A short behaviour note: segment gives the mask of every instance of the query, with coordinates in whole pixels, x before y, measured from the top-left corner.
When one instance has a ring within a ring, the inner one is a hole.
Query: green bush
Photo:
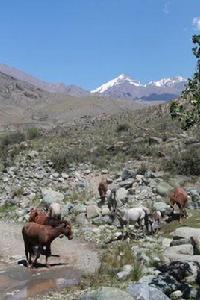
[[[196,175],[196,176],[200,175],[200,152],[199,150],[192,147],[189,147],[186,151],[182,152],[174,151],[171,155],[169,160],[164,162],[164,169],[172,173],[183,175]]]
[[[118,124],[116,130],[118,133],[124,131],[128,131],[130,129],[130,125],[127,123],[120,123],[122,124]]]
[[[40,130],[37,128],[29,128],[27,131],[27,138],[31,140],[36,138],[40,136],[41,134]]]
[[[76,163],[76,164],[84,162],[85,158],[85,156],[84,151],[83,151],[79,148],[73,149],[75,151],[73,151],[69,149],[65,150],[61,150],[52,154],[50,158],[50,159],[53,163],[55,170],[59,172],[66,170],[68,168],[69,164]]]
[[[25,137],[24,133],[18,132],[13,132],[15,133],[10,133],[5,135],[1,137],[0,142],[0,143],[3,147],[6,146],[19,143],[25,140]]]

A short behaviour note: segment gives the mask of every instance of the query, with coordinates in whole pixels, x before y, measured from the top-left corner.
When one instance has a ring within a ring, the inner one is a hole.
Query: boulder
[[[94,218],[99,216],[100,212],[99,207],[95,204],[89,204],[87,207],[86,211],[87,215],[88,220],[89,219]]]
[[[171,241],[169,246],[178,246],[186,244],[190,244],[191,243],[191,239],[187,239],[181,238],[182,239],[174,240]]]
[[[182,296],[182,291],[181,290],[177,290],[173,292],[170,296],[171,299],[175,300],[176,299],[180,299]]]
[[[120,187],[125,187],[126,189],[131,188],[134,182],[134,179],[130,179],[132,178],[125,180],[121,182],[120,181],[120,185],[119,183]]]
[[[123,270],[122,271],[117,273],[117,277],[120,279],[123,279],[127,278],[130,274],[132,270],[132,266],[128,264],[123,266]]]
[[[182,245],[174,246],[167,248],[164,252],[164,256],[170,259],[170,257],[173,257],[180,254],[181,255],[193,255],[193,246],[190,244],[184,244]]]
[[[169,296],[172,293],[176,290],[178,290],[180,286],[179,282],[172,276],[168,274],[160,274],[158,275],[152,279],[151,286],[155,286],[153,287],[160,289],[164,294]],[[154,299],[156,299],[155,296]],[[168,297],[167,299],[169,299]]]
[[[122,187],[118,189],[116,194],[116,198],[117,202],[120,201],[118,202],[125,200],[128,196],[128,191],[123,187]]]
[[[42,200],[42,204],[49,206],[51,203],[56,202],[62,204],[64,199],[64,195],[61,193],[53,190],[49,188],[50,189],[42,188],[41,190],[43,198]]]
[[[179,239],[181,238],[190,239],[192,236],[194,239],[197,238],[197,240],[200,236],[200,228],[184,227],[180,227],[178,228],[174,231],[173,236],[174,239]]]
[[[154,287],[152,287],[145,283],[136,283],[129,285],[128,292],[134,299],[143,300],[170,300],[162,291]]]
[[[105,206],[102,206],[102,216],[109,215],[110,213],[110,211],[107,206],[103,205]]]
[[[136,175],[136,171],[127,169],[124,169],[121,175],[122,180],[126,180],[130,178],[134,178]]]
[[[100,226],[98,225],[104,225],[109,224],[110,226],[113,222],[113,220],[109,217],[111,216],[105,215],[107,216],[102,216],[93,218],[92,220],[92,224]]]
[[[29,151],[27,155],[29,159],[32,159],[38,156],[40,154],[36,151],[32,150],[33,151]]]
[[[100,291],[97,294],[96,300],[131,300],[136,299],[130,295],[126,292],[119,289],[120,288],[108,287],[102,287]]]
[[[103,287],[97,291],[92,292],[81,297],[81,300],[136,300],[136,299],[126,292],[119,289],[120,288],[108,287]]]
[[[159,183],[156,188],[157,193],[162,196],[168,196],[171,190],[173,190],[173,187],[166,182],[164,181],[163,181]]]
[[[153,207],[156,211],[167,212],[171,210],[170,207],[171,206],[164,202],[154,202],[153,205]]]
[[[79,224],[77,225],[87,226],[89,223],[84,213],[80,213],[82,214],[77,215],[75,219],[75,223]]]

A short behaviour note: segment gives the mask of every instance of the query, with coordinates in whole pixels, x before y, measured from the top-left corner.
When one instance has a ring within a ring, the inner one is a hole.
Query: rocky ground
[[[200,191],[197,187],[199,182],[189,182],[189,178],[185,176],[168,177],[164,172],[154,172],[150,169],[143,172],[135,161],[128,161],[121,171],[98,170],[91,164],[70,165],[68,172],[62,173],[56,172],[51,161],[43,159],[39,152],[32,150],[23,142],[22,149],[15,159],[12,166],[5,167],[0,174],[0,198],[1,202],[0,215],[2,219],[1,228],[1,241],[0,250],[2,277],[5,281],[5,273],[8,267],[14,266],[23,259],[23,244],[20,232],[23,223],[27,220],[30,207],[40,207],[44,204],[54,201],[60,202],[62,206],[63,216],[72,222],[75,237],[75,241],[57,240],[54,244],[53,252],[60,255],[60,258],[52,258],[52,264],[67,264],[64,277],[62,267],[53,266],[57,278],[66,278],[67,270],[76,271],[85,271],[89,277],[89,273],[95,274],[92,280],[90,277],[91,288],[88,287],[88,278],[82,281],[82,286],[74,290],[65,289],[47,296],[43,296],[44,299],[92,299],[123,299],[156,299],[153,295],[158,294],[157,299],[199,299],[199,280],[200,246],[198,238],[200,233],[200,228],[182,227],[175,221],[170,224],[163,224],[158,235],[149,235],[130,224],[128,241],[122,240],[122,231],[117,220],[113,221],[110,215],[107,205],[99,206],[98,189],[98,184],[102,176],[109,179],[110,187],[116,186],[118,207],[132,207],[145,206],[151,209],[158,209],[166,213],[169,209],[167,194],[177,185],[185,185],[189,198],[189,219],[185,224],[200,227],[200,220],[197,208],[200,202]],[[12,289],[7,291],[7,299],[16,299],[19,292],[22,298],[23,288],[11,283]],[[80,283],[80,272],[73,276]],[[40,296],[29,293],[24,295],[29,295],[36,299]],[[50,284],[50,288],[59,288],[54,284]],[[101,266],[99,270],[98,258],[101,260]],[[43,276],[41,282],[49,279]],[[19,278],[15,276],[14,280],[18,282]],[[171,234],[176,227],[181,227]],[[114,287],[106,287],[106,283]],[[47,290],[41,288],[41,293]],[[43,274],[43,269],[38,272]],[[17,286],[17,291],[13,288]],[[58,268],[61,270],[59,275]]]
[[[76,300],[81,299],[138,299],[142,300],[161,299],[199,299],[200,257],[199,235],[200,231],[200,183],[198,175],[199,163],[199,132],[182,133],[175,123],[171,124],[167,118],[161,117],[159,123],[153,110],[134,115],[126,114],[92,122],[88,120],[79,127],[59,128],[33,140],[19,141],[20,134],[4,138],[0,152],[0,230],[1,234],[0,253],[0,288],[4,293],[3,299],[62,299]],[[24,262],[24,254],[23,243],[20,231],[23,225],[27,221],[31,207],[41,207],[56,200],[61,204],[63,217],[71,221],[73,226],[74,240],[57,239],[53,244],[53,252],[61,257],[51,257],[51,267],[48,271],[42,266],[31,272],[20,263]],[[183,186],[188,194],[188,219],[181,224],[176,221],[167,224],[163,218],[159,233],[151,235],[132,225],[127,228],[127,233],[123,232],[117,219],[113,220],[106,202],[103,206],[99,204],[98,185],[102,177],[109,179],[109,188],[116,187],[117,204],[120,209],[143,206],[148,207],[151,211],[160,210],[167,216],[170,211],[168,194],[176,186]]]

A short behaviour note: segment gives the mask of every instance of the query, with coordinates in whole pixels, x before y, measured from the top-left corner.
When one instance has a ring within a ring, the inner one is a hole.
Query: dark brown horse
[[[25,249],[25,253],[28,264],[32,267],[36,264],[39,257],[44,246],[45,248],[46,246],[46,264],[48,267],[48,258],[51,254],[50,248],[52,241],[60,235],[62,234],[66,236],[69,240],[73,239],[73,235],[72,231],[71,226],[68,222],[68,224],[64,223],[56,227],[54,227],[47,225],[41,225],[36,223],[30,222],[26,224],[25,224],[22,230],[22,233],[24,241]],[[36,256],[33,262],[31,261],[31,257],[34,252],[34,248],[36,251]]]

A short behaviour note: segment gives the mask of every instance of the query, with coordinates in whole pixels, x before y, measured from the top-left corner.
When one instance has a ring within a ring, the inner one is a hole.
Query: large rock
[[[129,285],[128,290],[129,294],[135,299],[142,300],[170,300],[162,291],[154,287],[149,286],[148,284],[142,283],[137,283]]]
[[[128,264],[123,266],[123,270],[122,271],[117,273],[117,277],[120,279],[124,279],[128,277],[131,273],[132,269],[132,266]]]
[[[180,227],[175,230],[173,234],[173,238],[176,239],[182,238],[189,239],[192,237],[195,239],[198,239],[200,236],[200,228],[184,227]]]
[[[137,172],[133,170],[125,169],[124,169],[121,176],[122,180],[126,180],[130,178],[134,178],[136,176]]]
[[[170,259],[170,257],[173,257],[177,255],[193,255],[193,246],[190,244],[186,244],[182,245],[174,246],[167,248],[164,252],[164,256]]]
[[[159,195],[164,196],[168,196],[171,190],[173,190],[173,187],[166,182],[164,181],[162,182],[160,182],[157,186],[156,190]]]
[[[41,190],[43,198],[42,203],[49,206],[51,203],[56,202],[62,204],[64,199],[64,195],[62,193],[55,191],[51,189],[42,188]]]
[[[78,225],[86,226],[90,223],[89,222],[86,217],[84,213],[80,213],[82,214],[77,215],[75,219],[75,223],[79,224]]]
[[[121,201],[125,200],[128,196],[128,191],[124,188],[122,187],[118,189],[116,195],[116,200],[120,202]]]
[[[99,216],[100,212],[99,207],[95,204],[89,204],[87,207],[87,218],[89,219],[94,218]]]
[[[166,204],[168,203],[162,202],[158,201],[160,202],[154,202],[153,204],[153,208],[157,211],[165,212],[169,212],[171,209],[170,210],[170,205]]]
[[[131,188],[134,182],[134,179],[130,178],[129,179],[122,181],[121,181],[119,185],[121,186],[119,187],[125,187],[126,189]]]
[[[111,287],[102,287],[100,290],[93,292],[81,297],[81,300],[135,300],[138,299],[131,296],[131,295],[126,292],[121,290],[117,288]]]
[[[121,290],[117,288],[111,287],[104,287],[98,292],[96,300],[131,300],[136,299],[124,291]]]

